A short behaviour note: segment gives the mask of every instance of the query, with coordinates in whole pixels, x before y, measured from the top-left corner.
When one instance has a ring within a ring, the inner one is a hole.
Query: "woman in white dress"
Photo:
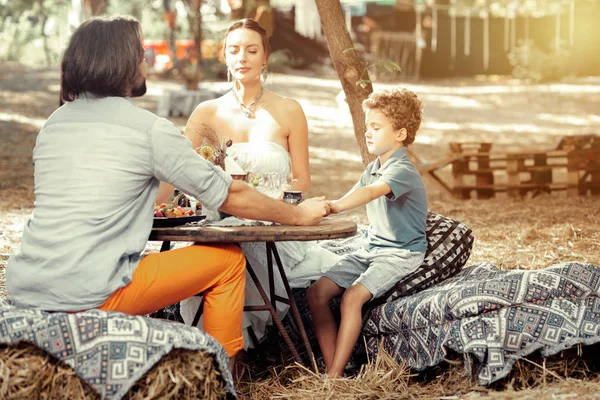
[[[229,76],[233,83],[233,89],[217,99],[206,101],[197,106],[186,125],[185,133],[195,149],[216,136],[222,144],[231,139],[233,144],[227,151],[228,156],[237,162],[245,171],[262,176],[268,173],[282,174],[289,177],[288,190],[307,191],[310,187],[307,120],[300,104],[295,100],[280,96],[264,88],[262,82],[265,78],[270,51],[266,31],[253,19],[245,19],[233,23],[227,32],[224,53]],[[311,279],[316,279],[322,275],[322,269],[334,263],[338,257],[311,242],[280,242],[277,247],[292,287],[307,287]],[[265,243],[242,243],[242,249],[264,287],[268,289],[268,281]],[[244,312],[244,328],[251,327],[259,341],[264,335],[266,326],[271,323],[269,312]],[[180,310],[186,323],[191,323],[201,300],[197,297],[182,302]],[[247,275],[246,305],[262,304],[262,300],[252,280]],[[285,294],[283,283],[276,272],[276,294]],[[174,190],[165,185],[160,189],[159,198],[168,196]],[[281,317],[287,312],[288,306],[278,303],[278,311]],[[246,348],[253,344],[245,328]],[[261,190],[262,179],[257,189]]]

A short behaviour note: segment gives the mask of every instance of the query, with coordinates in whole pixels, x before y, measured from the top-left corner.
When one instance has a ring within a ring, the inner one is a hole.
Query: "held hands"
[[[326,200],[325,202],[329,205],[330,213],[331,214],[337,214],[343,211],[340,206],[337,200],[334,201],[330,200]]]
[[[305,200],[296,207],[301,211],[297,225],[316,225],[320,223],[322,219],[330,213],[329,204],[325,201],[325,197],[313,197]]]

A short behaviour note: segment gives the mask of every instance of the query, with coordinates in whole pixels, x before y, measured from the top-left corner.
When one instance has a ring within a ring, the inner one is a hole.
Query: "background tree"
[[[55,49],[58,35],[62,29],[66,30],[66,25],[59,23],[66,18],[70,1],[66,0],[13,0],[9,1],[0,1],[0,60],[25,61],[34,64],[43,64],[50,65],[56,63],[60,53]],[[39,52],[39,43],[44,51]]]
[[[203,29],[202,15],[200,11],[202,4],[202,0],[184,0],[183,2],[186,7],[189,27],[193,37],[194,43],[194,50],[196,61],[195,65],[191,63],[184,72],[187,88],[195,90],[202,76],[202,69],[203,65],[202,58],[202,51]]]
[[[366,130],[365,119],[362,103],[369,95],[373,91],[366,65],[362,61],[354,47],[352,40],[346,26],[345,18],[339,0],[316,0],[316,3],[327,42],[332,62],[342,85],[350,111],[353,123],[355,136],[359,147],[362,160],[365,166],[376,157],[369,153],[365,141],[364,134]]]
[[[233,21],[240,19],[245,17],[245,13],[248,6],[247,5],[247,0],[228,0],[228,4],[231,9],[230,19]]]
[[[85,13],[87,19],[91,17],[98,16],[106,14],[109,4],[109,0],[83,0]]]
[[[176,10],[171,0],[163,0],[163,6],[164,10],[163,19],[166,24],[166,28],[167,40],[171,54],[171,59],[174,65],[177,61],[176,50],[176,39],[175,35],[176,27]]]
[[[139,21],[143,20],[142,19],[142,13],[144,6],[144,2],[141,0],[131,0],[131,5],[130,3],[131,11],[131,15]]]

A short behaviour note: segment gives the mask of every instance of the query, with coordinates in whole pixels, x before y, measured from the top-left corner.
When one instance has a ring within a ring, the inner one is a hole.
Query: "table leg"
[[[161,247],[160,252],[166,251],[170,250],[171,241],[163,241]]]
[[[268,310],[270,313],[275,324],[279,330],[287,346],[289,347],[293,357],[296,362],[301,363],[302,361],[299,355],[279,317],[275,308],[269,299],[265,291],[257,277],[251,265],[247,262],[246,268],[249,274],[261,296],[265,304],[261,306],[245,306],[243,311],[263,311]]]
[[[272,306],[276,311],[277,297],[275,290],[274,275],[273,263],[272,258],[269,251],[269,246],[267,242],[267,266],[269,286],[270,297],[270,301]]]
[[[277,265],[283,281],[288,298],[288,303],[291,309],[292,315],[297,326],[304,345],[311,361],[312,366],[315,372],[318,372],[316,361],[309,341],[301,319],[301,317],[294,299],[293,294],[283,267],[281,260],[274,242],[267,242],[267,248],[269,253],[268,258],[271,262],[271,255],[274,256]]]
[[[204,297],[203,296],[201,302],[196,312],[191,326],[197,326],[198,323],[203,313],[204,299]],[[197,294],[200,295],[202,295],[202,293]]]
[[[296,362],[302,363],[302,360],[297,350],[291,340],[277,312],[276,307],[277,301],[282,302],[289,305],[295,322],[297,326],[315,372],[318,372],[315,358],[306,333],[286,275],[279,255],[274,242],[267,242],[266,246],[268,269],[270,300],[250,264],[246,259],[246,268],[264,302],[264,305],[254,306],[245,306],[243,311],[269,311],[273,320]],[[275,292],[273,260],[274,257],[286,291],[287,298],[280,297]],[[196,326],[203,311],[203,301],[202,301],[193,319],[192,326]],[[170,250],[170,241],[163,241],[160,251],[166,251]]]

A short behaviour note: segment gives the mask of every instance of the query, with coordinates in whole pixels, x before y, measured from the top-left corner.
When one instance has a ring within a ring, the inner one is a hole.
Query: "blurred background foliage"
[[[56,65],[60,60],[63,51],[72,32],[81,21],[93,15],[112,14],[126,14],[134,16],[141,22],[145,40],[179,40],[184,39],[210,41],[217,46],[232,18],[247,17],[257,4],[257,0],[244,0],[240,15],[229,14],[229,10],[222,10],[222,0],[130,0],[126,1],[108,0],[0,0],[0,60],[13,61],[31,65]],[[569,74],[569,49],[565,46],[557,47],[526,40],[518,44],[508,56],[514,77],[538,82],[558,79]],[[570,0],[416,0],[414,4],[438,4],[453,8],[459,16],[467,12],[474,16],[480,16],[484,13],[498,17],[530,16],[535,17],[557,14],[561,8],[569,7]],[[297,55],[285,50],[279,50],[272,55],[269,67],[271,71],[284,72],[298,63]],[[194,68],[204,68],[207,78],[222,72],[219,59],[200,60],[205,65]],[[170,28],[165,16],[169,7],[177,13],[176,23]],[[576,4],[600,4],[600,0],[574,0]]]
[[[64,45],[64,38],[69,35],[68,18],[71,2],[66,0],[0,0],[0,56],[3,60],[23,62],[29,64],[45,64],[50,65],[56,63],[60,57],[60,51]]]
[[[166,38],[167,25],[164,20],[164,0],[149,1],[139,0],[120,1],[112,0],[86,0],[82,1],[64,0],[0,0],[0,60],[15,61],[30,65],[53,65],[58,62],[72,32],[81,21],[91,16],[82,11],[78,19],[77,8],[90,3],[96,6],[90,11],[95,15],[109,14],[132,15],[141,22],[145,39],[161,40]],[[183,16],[178,16],[175,37],[188,39],[192,37],[189,21]],[[217,15],[217,9],[211,0],[204,0],[203,11]],[[205,38],[220,38],[223,33],[222,29],[215,32],[208,30],[203,34]]]
[[[513,68],[512,73],[513,77],[519,79],[536,83],[541,82],[557,81],[567,76],[571,73],[569,68],[570,62],[570,52],[563,41],[559,48],[551,51],[545,51],[540,49],[532,40],[521,41],[512,52],[508,54],[509,62]]]
[[[443,3],[447,3],[456,7],[459,13],[465,10],[471,10],[475,13],[488,10],[491,15],[497,17],[512,16],[521,16],[542,17],[548,15],[553,15],[559,13],[562,7],[569,6],[569,0],[450,0],[442,1],[438,0],[437,3]],[[598,0],[575,0],[576,3],[589,3],[598,2]],[[426,3],[436,3],[433,1],[426,1]]]

